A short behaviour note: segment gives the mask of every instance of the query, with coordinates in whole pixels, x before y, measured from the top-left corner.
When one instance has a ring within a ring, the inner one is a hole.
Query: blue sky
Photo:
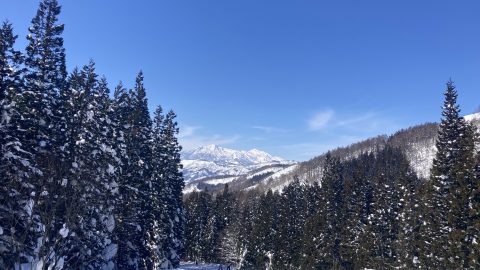
[[[480,1],[316,1],[210,0],[130,1],[66,0],[60,2],[63,7],[60,19],[66,26],[64,34],[68,68],[88,63],[89,59],[96,60],[98,72],[108,78],[112,89],[120,79],[131,88],[137,71],[143,69],[151,110],[158,105],[176,110],[181,128],[181,142],[185,148],[214,143],[227,147],[242,149],[257,148],[288,159],[306,160],[327,150],[380,134],[389,134],[399,129],[420,123],[439,120],[445,82],[452,77],[459,91],[459,102],[464,114],[474,112],[480,105]],[[38,5],[38,0],[0,0],[0,19],[10,19],[19,38],[17,46],[24,49],[27,29]]]

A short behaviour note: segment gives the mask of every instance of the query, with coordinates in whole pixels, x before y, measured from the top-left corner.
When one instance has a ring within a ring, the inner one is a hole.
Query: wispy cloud
[[[285,145],[279,147],[282,151],[292,156],[296,156],[298,161],[308,160],[314,157],[322,154],[330,150],[340,147],[347,146],[351,144],[359,141],[365,138],[360,137],[349,136],[342,136],[326,139],[321,143],[313,142],[309,142],[293,144]]]
[[[184,125],[180,127],[180,131],[178,136],[180,139],[183,138],[191,136],[196,132],[196,130],[200,129],[201,127],[196,126],[192,126]]]
[[[309,130],[316,131],[324,129],[329,123],[334,115],[334,111],[329,109],[325,110],[317,113],[307,120],[307,125],[308,123]]]
[[[262,131],[266,133],[287,133],[288,131],[288,130],[280,128],[269,126],[262,126],[258,125],[260,126],[253,126],[250,128],[256,129]]]
[[[347,126],[361,124],[366,122],[370,122],[374,119],[376,115],[375,114],[371,112],[367,112],[358,116],[351,117],[343,119],[341,119],[337,122],[336,123],[337,126]]]
[[[237,135],[229,136],[225,136],[217,134],[210,136],[206,136],[197,134],[197,131],[202,128],[198,126],[194,126],[182,125],[180,128],[179,140],[184,150],[192,150],[204,145],[214,144],[217,145],[226,145],[234,143],[238,141],[241,137]]]
[[[348,135],[349,132],[366,133],[388,133],[393,131],[399,127],[393,121],[386,118],[381,113],[367,112],[353,115],[342,115],[330,109],[327,109],[316,114],[307,120],[307,125],[309,130],[312,131],[327,130],[344,135]]]

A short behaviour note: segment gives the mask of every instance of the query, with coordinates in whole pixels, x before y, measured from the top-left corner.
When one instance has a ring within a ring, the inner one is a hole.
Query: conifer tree
[[[184,251],[184,237],[185,217],[182,200],[184,184],[183,176],[181,171],[182,167],[180,154],[181,148],[178,142],[177,138],[179,130],[175,121],[176,115],[173,111],[169,111],[166,115],[163,124],[161,133],[162,137],[161,143],[164,151],[163,156],[163,167],[161,171],[163,176],[164,186],[165,189],[162,197],[166,206],[164,215],[168,216],[168,220],[169,228],[166,228],[168,237],[167,242],[163,244],[167,249],[167,257],[170,262],[172,267],[178,267],[180,262],[180,258]]]
[[[28,152],[33,154],[40,173],[36,175],[35,180],[36,190],[33,208],[34,216],[41,219],[43,236],[40,245],[39,257],[43,260],[50,258],[54,252],[56,243],[54,239],[61,237],[60,231],[65,222],[61,213],[64,209],[62,203],[65,195],[62,191],[61,185],[65,169],[62,151],[63,144],[62,137],[62,117],[58,99],[59,92],[66,87],[66,78],[65,57],[62,34],[64,27],[58,23],[58,16],[61,9],[56,0],[42,0],[36,14],[32,21],[27,38],[29,42],[26,50],[25,65],[27,69],[25,77],[26,89],[22,98],[21,111],[26,132],[22,142]]]
[[[344,200],[342,196],[344,185],[341,169],[341,165],[339,160],[328,153],[326,157],[324,168],[324,173],[322,179],[322,188],[323,208],[318,217],[323,220],[320,231],[320,234],[314,237],[321,237],[321,243],[319,249],[320,254],[328,267],[335,269],[339,268],[341,264],[340,257],[340,250],[341,240],[340,233],[344,219],[343,206]]]
[[[303,229],[306,219],[305,217],[307,206],[304,196],[304,188],[297,177],[293,182],[283,190],[283,192],[279,202],[278,235],[276,248],[274,251],[275,255],[274,268],[296,268],[300,264],[301,254],[295,251],[301,250],[302,245],[301,242]]]
[[[186,231],[186,240],[187,244],[186,257],[195,261],[204,261],[209,258],[209,253],[211,250],[208,244],[208,224],[212,209],[212,200],[211,195],[206,192],[193,192],[185,201],[185,208],[187,216]]]
[[[469,216],[471,223],[469,234],[471,237],[469,243],[471,251],[469,258],[469,264],[471,268],[480,268],[480,205],[480,152],[477,152],[476,159],[475,178],[472,189],[469,208],[470,212]]]
[[[65,265],[71,268],[97,269],[108,264],[113,256],[112,252],[115,248],[112,242],[111,235],[114,223],[113,214],[112,193],[116,193],[115,173],[116,161],[116,154],[113,150],[111,139],[112,127],[108,116],[109,104],[108,89],[105,79],[98,80],[95,72],[94,63],[92,62],[83,68],[81,72],[74,71],[70,80],[70,88],[64,95],[69,97],[65,106],[68,110],[67,142],[69,156],[71,156],[69,174],[62,182],[62,186],[68,191],[68,199],[64,203],[65,210],[63,214],[68,222],[64,224],[62,229],[69,232],[63,234],[55,242],[64,244],[57,244],[56,256],[60,258],[64,257]]]
[[[162,107],[158,106],[154,114],[152,133],[152,158],[151,167],[152,171],[151,180],[151,209],[148,214],[148,218],[145,222],[147,226],[148,242],[148,247],[151,254],[152,262],[152,267],[155,269],[163,266],[167,267],[170,263],[168,259],[167,239],[172,232],[170,220],[167,214],[167,205],[166,198],[169,191],[166,187],[165,178],[163,173],[165,162],[165,149],[163,132],[164,118]]]
[[[21,53],[15,50],[13,46],[17,37],[13,33],[11,23],[5,22],[0,26],[0,206],[0,269],[11,269],[15,263],[24,263],[34,256],[34,249],[36,242],[35,236],[32,230],[36,225],[31,212],[32,202],[31,194],[35,191],[32,180],[36,170],[32,154],[23,149],[22,140],[24,135],[22,117],[18,108],[24,87],[22,76],[24,71],[21,66],[23,60]]]
[[[150,202],[151,170],[151,151],[149,143],[151,142],[151,120],[149,115],[145,89],[143,83],[143,75],[141,71],[137,76],[135,88],[128,93],[128,100],[125,113],[126,121],[124,121],[126,153],[128,160],[123,166],[123,176],[120,184],[120,192],[124,206],[120,219],[122,220],[121,237],[119,237],[124,240],[119,242],[119,254],[124,254],[119,257],[119,267],[142,269],[148,267],[151,263],[147,246],[148,242],[147,224],[143,224],[143,220],[147,220]],[[122,93],[118,93],[117,97],[126,98]]]
[[[123,254],[123,256],[118,255],[115,259],[115,265],[119,268],[129,268],[129,258],[126,253],[128,249],[130,216],[133,215],[131,211],[133,194],[132,189],[128,188],[129,182],[129,170],[131,161],[127,149],[127,137],[130,131],[129,116],[131,110],[130,103],[130,96],[121,82],[116,87],[114,93],[114,99],[112,103],[112,110],[111,114],[112,124],[114,129],[113,133],[114,139],[114,149],[118,156],[120,165],[117,169],[118,177],[118,198],[114,201],[115,225],[113,236],[114,242],[118,244],[118,254]]]
[[[275,245],[279,239],[279,215],[280,209],[278,209],[279,200],[279,196],[275,194],[270,190],[268,192],[256,200],[256,209],[253,216],[251,217],[252,221],[252,228],[248,235],[249,241],[245,256],[246,256],[250,267],[261,268],[265,268],[265,265],[269,263],[269,257],[277,257],[275,253],[281,249]]]
[[[467,267],[468,261],[466,257],[466,229],[465,212],[468,205],[467,194],[468,186],[471,181],[472,166],[471,161],[472,149],[468,145],[467,138],[468,130],[464,119],[459,115],[460,111],[457,101],[457,93],[452,81],[448,81],[446,90],[441,122],[436,145],[437,151],[433,164],[431,179],[427,186],[427,190],[424,197],[424,223],[421,229],[424,237],[422,243],[422,264],[437,268]]]

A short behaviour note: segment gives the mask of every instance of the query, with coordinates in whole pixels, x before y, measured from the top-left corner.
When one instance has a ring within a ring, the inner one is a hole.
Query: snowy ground
[[[183,262],[177,270],[218,270],[219,268],[219,264],[203,264],[195,265],[195,263],[189,262]],[[226,270],[227,265],[222,265],[223,268],[221,269]],[[234,270],[233,266],[232,268],[231,266],[231,270]]]

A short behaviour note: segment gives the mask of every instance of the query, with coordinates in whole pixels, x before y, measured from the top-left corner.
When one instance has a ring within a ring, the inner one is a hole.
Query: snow
[[[115,170],[114,166],[113,166],[110,164],[108,164],[107,173],[112,174],[116,173],[115,172]]]
[[[85,142],[86,142],[84,138],[81,139],[77,141],[76,140],[76,145],[85,144]]]
[[[467,122],[480,121],[480,112],[478,113],[476,113],[464,116],[464,118]]]
[[[64,257],[62,257],[56,262],[55,267],[54,269],[57,270],[62,270],[64,267]]]
[[[25,210],[28,216],[32,216],[33,209],[34,203],[33,199],[29,199],[26,205],[25,206]]]
[[[205,181],[204,183],[212,185],[223,184],[229,183],[238,178],[236,177],[227,177],[225,178],[221,178],[209,180]]]
[[[257,176],[265,175],[266,174],[271,173],[275,173],[282,170],[284,168],[280,167],[270,167],[252,174],[249,174],[247,177],[247,179],[251,179]]]
[[[177,270],[218,270],[220,264],[203,264],[195,265],[195,263],[193,262],[182,262]],[[227,265],[222,265],[223,268],[221,269],[226,270]],[[236,268],[232,267],[231,266],[231,270],[233,270]]]
[[[295,164],[277,172],[270,176],[269,179],[275,179],[287,174],[288,174],[292,172],[298,168],[298,166],[299,165]]]
[[[63,224],[63,228],[59,230],[60,235],[64,238],[66,238],[68,236],[69,230],[66,226],[66,224]]]
[[[90,110],[86,112],[87,120],[86,118],[87,123],[88,121],[92,121],[94,116],[94,112]]]
[[[251,171],[268,165],[281,164],[292,164],[293,162],[282,159],[282,158],[273,156],[265,152],[255,149],[247,151],[236,150],[220,147],[216,145],[206,145],[191,151],[182,152],[182,161],[184,178],[187,183],[196,180],[209,177],[220,176],[236,176],[243,175]]]
[[[188,185],[190,186],[186,186],[183,191],[184,194],[192,193],[193,192],[197,192],[202,191],[195,185]]]
[[[110,232],[114,232],[113,231],[115,227],[115,220],[113,215],[110,215],[107,219],[105,223],[108,231]]]
[[[108,261],[115,257],[117,253],[118,248],[117,244],[110,244],[104,249],[103,254],[103,258],[107,261]]]
[[[10,123],[10,119],[11,119],[9,114],[8,114],[6,110],[3,110],[2,116],[1,119],[0,124],[3,124],[8,125]]]

